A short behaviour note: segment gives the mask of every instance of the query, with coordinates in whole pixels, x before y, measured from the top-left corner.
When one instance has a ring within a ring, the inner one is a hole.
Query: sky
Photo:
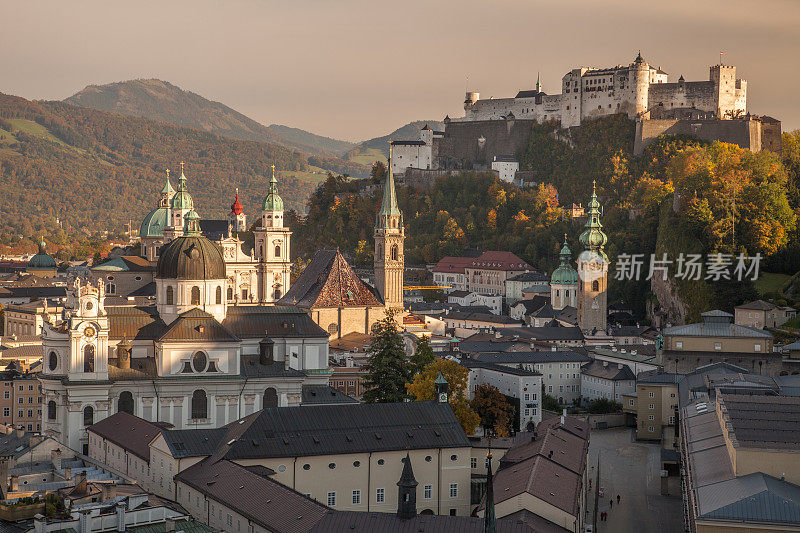
[[[646,60],[668,72],[673,82],[683,73],[687,81],[708,79],[708,67],[719,62],[719,53],[724,50],[723,63],[737,65],[737,76],[748,80],[748,110],[782,119],[784,131],[800,127],[800,0],[560,0],[554,3],[537,0],[208,0],[50,1],[0,0],[0,91],[32,99],[64,99],[90,84],[101,84],[137,78],[160,78],[235,109],[264,124],[284,124],[340,139],[358,141],[385,134],[410,121],[463,116],[464,89],[480,91],[482,98],[514,96],[519,89],[532,88],[540,72],[545,92],[559,93],[561,76],[578,66],[603,67],[631,63],[639,49]]]

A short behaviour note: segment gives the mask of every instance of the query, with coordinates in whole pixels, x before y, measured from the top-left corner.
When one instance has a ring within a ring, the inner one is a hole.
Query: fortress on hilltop
[[[736,66],[718,64],[709,67],[709,79],[705,81],[686,81],[682,75],[676,82],[669,82],[667,73],[647,62],[639,52],[631,64],[606,68],[574,68],[561,77],[561,94],[546,94],[539,78],[533,90],[521,90],[514,97],[481,99],[479,92],[467,91],[464,103],[465,115],[459,118],[444,118],[445,132],[422,128],[419,140],[394,141],[393,172],[403,173],[406,169],[435,170],[461,169],[498,170],[501,179],[514,180],[513,158],[527,145],[532,127],[538,123],[555,122],[565,129],[579,126],[584,122],[607,116],[623,114],[636,121],[635,153],[639,154],[661,134],[684,134],[711,141],[716,140],[733,143],[750,150],[780,150],[780,122],[772,118],[749,115],[747,104],[747,81],[736,77]]]

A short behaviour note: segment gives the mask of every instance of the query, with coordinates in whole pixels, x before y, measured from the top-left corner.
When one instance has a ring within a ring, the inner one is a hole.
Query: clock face
[[[91,326],[89,326],[84,329],[84,333],[85,337],[90,338],[94,337],[96,332],[95,333],[95,329]]]
[[[447,402],[447,393],[440,393],[439,397],[439,401],[443,403]]]

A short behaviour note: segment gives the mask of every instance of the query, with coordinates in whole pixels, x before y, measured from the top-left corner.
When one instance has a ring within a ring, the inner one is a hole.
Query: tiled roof
[[[462,359],[460,364],[468,368],[478,368],[519,376],[540,376],[540,372],[530,371],[511,366],[507,366],[489,362],[465,358]]]
[[[496,315],[489,313],[477,313],[473,312],[451,311],[442,318],[453,320],[476,321],[494,324],[519,324],[521,320],[502,315]]]
[[[464,274],[466,266],[470,265],[475,258],[467,257],[455,257],[447,256],[449,257],[444,257],[438,261],[433,271],[441,273],[449,273]]]
[[[358,401],[328,385],[303,385],[301,396],[301,405],[306,405],[345,404],[349,404],[358,403]]]
[[[627,365],[619,363],[610,363],[598,360],[595,360],[583,366],[580,373],[593,377],[614,381],[635,380],[636,377]]]
[[[238,338],[229,331],[210,314],[198,308],[194,308],[181,314],[173,323],[169,325],[164,333],[159,337],[158,341],[165,342],[198,341],[211,342],[239,342]]]
[[[328,338],[328,334],[310,318],[307,312],[297,307],[284,305],[262,306],[251,306],[242,305],[228,307],[226,317],[222,323],[225,328],[240,339],[269,337],[274,338],[305,337]]]
[[[732,394],[720,393],[716,396],[724,419],[729,428],[729,436],[735,447],[750,447],[774,449],[800,449],[800,398],[796,397]]]
[[[118,340],[125,338],[129,340],[156,340],[164,333],[166,326],[159,316],[155,306],[142,307],[122,306],[108,306],[106,310],[109,322],[109,339]]]
[[[467,265],[467,268],[471,268],[483,270],[495,270],[508,271],[531,270],[531,266],[511,252],[503,251],[488,251],[478,257],[473,259],[471,264]]]
[[[212,455],[222,441],[228,431],[223,428],[217,428],[215,429],[198,429],[172,430],[163,432],[162,435],[174,458],[199,457],[204,457]]]
[[[778,308],[778,306],[772,303],[761,300],[758,300],[746,303],[745,303],[738,306],[734,309],[754,310],[758,310],[767,311],[772,310]]]
[[[149,444],[161,433],[162,428],[148,421],[124,412],[118,412],[89,427],[89,431],[115,444],[149,462],[150,454]]]
[[[566,327],[558,325],[559,326],[529,327],[523,327],[503,328],[497,329],[501,334],[509,336],[518,336],[522,338],[533,340],[584,340],[584,335],[579,327]]]
[[[409,519],[401,519],[394,513],[361,512],[355,511],[328,511],[312,529],[310,533],[340,533],[344,532],[363,533],[412,533],[425,532],[448,533],[484,533],[484,519],[477,517],[438,515],[425,515],[419,514]],[[564,529],[545,529],[535,528],[521,520],[506,518],[496,519],[496,533],[560,533]]]
[[[471,445],[449,405],[435,402],[402,402],[396,403],[327,405],[268,408],[246,418],[244,424],[231,423],[225,428],[242,433],[233,443],[224,445],[217,453],[232,460],[273,457],[291,457],[413,449],[466,447]],[[226,436],[226,443],[232,440]]]
[[[517,282],[549,282],[549,276],[543,273],[535,271],[521,273],[507,279],[506,281]]]
[[[308,532],[325,514],[327,507],[271,479],[230,461],[205,459],[181,472],[175,476],[176,481],[182,482],[216,501],[228,507],[262,527],[275,532]]]
[[[299,278],[278,303],[286,305],[296,305],[305,309],[317,307],[382,307],[384,304],[374,288],[370,287],[359,278],[338,250],[318,250]]]
[[[543,350],[541,351],[507,352],[488,353],[486,352],[473,355],[472,359],[485,362],[489,362],[503,364],[528,363],[576,362],[583,363],[592,361],[587,355],[573,351],[566,350],[553,351]]]

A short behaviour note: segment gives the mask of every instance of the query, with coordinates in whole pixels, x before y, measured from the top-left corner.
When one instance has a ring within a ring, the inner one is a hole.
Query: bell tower
[[[257,301],[261,303],[268,303],[278,301],[290,289],[290,274],[291,270],[290,247],[291,231],[284,223],[284,203],[278,192],[278,186],[275,174],[275,166],[271,165],[272,173],[266,197],[263,202],[260,224],[254,228],[255,241],[253,256],[259,262],[258,271]]]
[[[391,165],[391,144],[387,168],[388,172],[384,187],[382,205],[377,215],[374,230],[375,249],[374,260],[374,268],[376,287],[384,301],[386,308],[403,310],[404,239],[403,215],[398,206],[395,185]]]
[[[588,216],[584,232],[580,235],[579,240],[584,247],[578,258],[578,322],[581,329],[586,333],[590,333],[594,330],[605,330],[607,322],[607,302],[608,258],[604,251],[604,247],[608,239],[603,231],[600,221],[600,205],[596,193],[596,186],[593,181],[593,192],[588,207]]]

